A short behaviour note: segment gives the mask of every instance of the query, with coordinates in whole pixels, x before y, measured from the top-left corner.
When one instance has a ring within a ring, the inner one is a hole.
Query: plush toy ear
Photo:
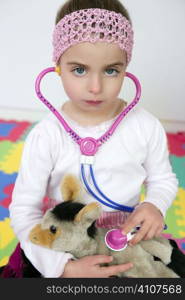
[[[92,202],[81,209],[78,213],[75,218],[75,222],[81,222],[85,223],[86,222],[91,224],[93,222],[100,217],[102,211],[100,205],[96,202]]]
[[[76,176],[69,174],[65,176],[64,177],[61,183],[61,191],[63,198],[64,201],[75,201],[82,200],[84,191],[82,186],[81,183]]]

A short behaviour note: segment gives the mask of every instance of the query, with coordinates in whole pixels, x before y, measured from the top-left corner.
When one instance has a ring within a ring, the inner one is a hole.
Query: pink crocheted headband
[[[57,64],[61,56],[67,49],[73,45],[84,42],[89,42],[93,43],[101,41],[102,42],[114,43],[118,44],[121,49],[126,51],[127,57],[127,64],[130,62],[132,53],[133,43],[133,32],[132,27],[129,21],[120,13],[103,9],[93,8],[85,9],[79,10],[65,16],[58,22],[54,30],[53,35],[53,45],[54,49],[53,54],[53,61]]]

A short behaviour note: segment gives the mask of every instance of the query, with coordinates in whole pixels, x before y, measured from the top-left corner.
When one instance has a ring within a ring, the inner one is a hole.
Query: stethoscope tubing
[[[106,196],[100,189],[95,179],[95,178],[92,165],[89,165],[91,177],[94,185],[96,189],[103,198],[109,202],[113,204],[118,208],[116,209],[122,210],[126,212],[132,212],[134,209],[135,208],[119,204],[113,201]]]
[[[93,172],[92,165],[90,165],[90,171],[91,177],[93,181],[94,185],[96,189],[99,193],[108,203],[103,200],[98,196],[94,193],[94,192],[90,187],[87,181],[85,174],[84,168],[84,164],[81,164],[81,173],[83,182],[88,192],[96,199],[101,203],[116,210],[120,210],[126,212],[131,212],[135,209],[132,207],[121,205],[113,201],[104,195],[102,191],[99,188],[95,180],[95,178]],[[114,205],[111,205],[112,203]],[[110,202],[111,204],[109,204]]]
[[[116,129],[119,124],[122,120],[127,114],[138,102],[140,98],[141,94],[141,86],[139,80],[131,73],[126,72],[125,75],[133,80],[135,84],[136,88],[136,94],[134,99],[123,112],[122,111],[110,128],[97,140],[88,137],[83,139],[72,129],[69,126],[65,120],[61,115],[55,108],[43,95],[40,88],[41,80],[47,73],[56,71],[56,68],[51,67],[42,71],[38,76],[35,83],[35,90],[38,97],[57,118],[63,126],[65,130],[80,147],[82,154],[87,155],[94,155],[98,149],[99,145],[100,146],[110,138]],[[125,206],[117,203],[107,197],[100,189],[95,179],[92,164],[89,164],[90,174],[94,187],[99,194],[103,199],[96,195],[91,188],[88,183],[86,179],[84,168],[84,164],[81,164],[81,171],[82,179],[87,190],[93,197],[103,204],[114,209],[119,210],[126,212],[132,212],[135,208],[133,207]],[[94,154],[90,152],[86,154],[84,148],[84,144],[88,141],[94,144],[95,142],[95,147]],[[165,229],[167,228],[165,224]]]

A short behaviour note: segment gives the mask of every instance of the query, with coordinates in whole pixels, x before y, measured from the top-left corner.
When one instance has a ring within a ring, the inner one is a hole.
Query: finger
[[[146,234],[143,239],[145,240],[149,240],[156,236],[157,228],[158,227],[153,228],[152,226],[151,228]]]
[[[113,259],[113,257],[112,256],[104,255],[95,255],[94,257],[93,255],[92,264],[92,265],[96,265],[104,263],[110,263]]]
[[[149,229],[150,228],[148,223],[144,222],[140,229],[139,230],[135,235],[130,241],[129,243],[130,245],[134,245],[140,242],[144,237],[147,233]]]
[[[102,269],[104,275],[108,277],[114,275],[118,274],[118,273],[127,271],[128,270],[133,267],[133,264],[131,263],[128,263],[124,264],[116,265],[105,267],[100,268]]]
[[[122,228],[122,233],[124,234],[128,234],[130,231],[141,223],[141,219],[140,222],[137,217],[137,219],[135,218],[132,218],[128,219],[125,223]]]

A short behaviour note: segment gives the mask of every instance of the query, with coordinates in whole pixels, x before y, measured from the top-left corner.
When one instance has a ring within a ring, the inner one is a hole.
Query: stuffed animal
[[[65,201],[57,205],[52,209],[48,210],[43,217],[41,224],[37,224],[30,233],[29,238],[34,243],[58,251],[69,252],[73,254],[76,259],[80,258],[84,256],[93,255],[104,254],[113,256],[113,261],[108,265],[115,264],[120,264],[129,262],[133,262],[133,268],[123,273],[118,274],[119,277],[154,278],[176,278],[185,276],[185,255],[179,250],[175,241],[166,239],[162,237],[154,238],[152,240],[142,241],[134,246],[127,246],[123,251],[113,251],[106,246],[104,239],[108,229],[96,227],[96,220],[101,216],[102,210],[99,203],[95,202],[85,205],[80,198],[82,189],[80,184],[76,178],[71,175],[67,175],[62,182],[61,189],[62,194]]]

